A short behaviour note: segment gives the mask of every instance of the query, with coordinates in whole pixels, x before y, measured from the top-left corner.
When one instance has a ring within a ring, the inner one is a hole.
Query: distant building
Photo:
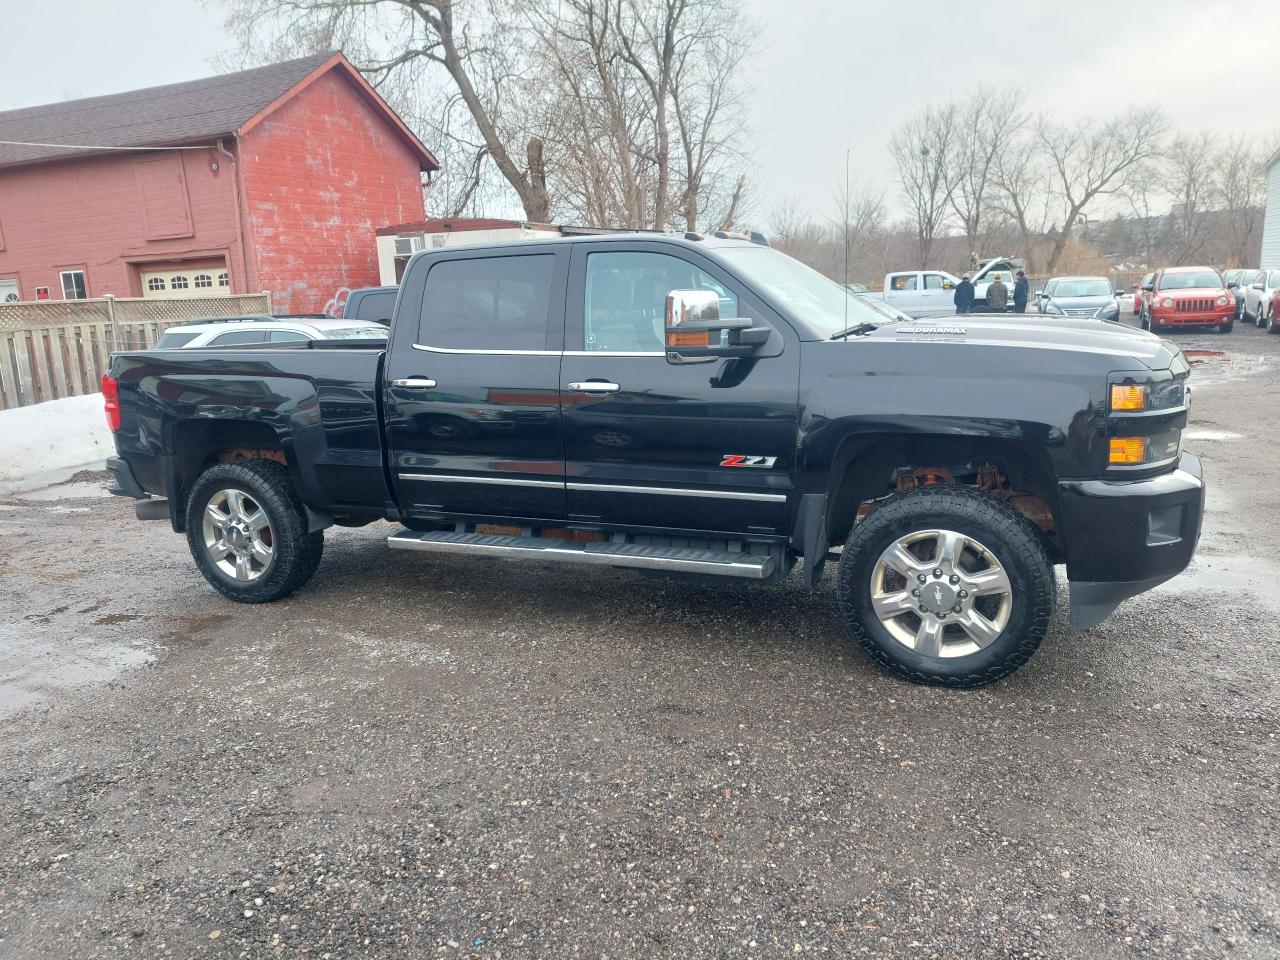
[[[341,53],[328,53],[212,78],[87,99],[1,112],[0,151],[0,299],[75,299],[104,295],[178,298],[270,290],[276,310],[293,312],[318,311],[338,288],[374,285],[380,276],[373,235],[376,225],[422,217],[424,177],[440,167],[435,158]]]
[[[467,244],[475,244],[544,239],[562,236],[613,233],[612,229],[524,222],[502,219],[460,218],[436,218],[383,226],[376,230],[380,281],[382,285],[398,285],[409,258],[420,250]]]
[[[1258,266],[1267,269],[1280,268],[1280,151],[1276,151],[1265,164],[1268,184],[1264,220],[1260,262]]]

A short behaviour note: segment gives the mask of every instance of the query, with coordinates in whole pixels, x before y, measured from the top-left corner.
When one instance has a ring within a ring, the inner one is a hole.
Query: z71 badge
[[[745,467],[772,468],[776,462],[776,457],[740,455],[724,455],[720,467]]]

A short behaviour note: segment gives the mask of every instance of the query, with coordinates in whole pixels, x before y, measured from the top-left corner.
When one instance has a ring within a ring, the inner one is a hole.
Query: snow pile
[[[107,456],[114,455],[114,443],[105,419],[102,394],[96,393],[0,411],[0,494],[40,488],[67,478],[78,470],[101,468]]]

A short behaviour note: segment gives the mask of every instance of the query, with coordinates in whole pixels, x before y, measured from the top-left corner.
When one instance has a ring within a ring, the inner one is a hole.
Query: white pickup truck
[[[863,295],[880,298],[897,309],[914,317],[919,317],[955,312],[954,290],[960,279],[944,270],[926,270],[893,272],[885,276],[883,290]],[[971,277],[975,290],[973,309],[977,313],[986,309],[986,290],[998,272],[1009,290],[1009,299],[1012,303],[1012,290],[1015,271],[1022,268],[1023,260],[1011,257],[1002,257],[986,261]]]

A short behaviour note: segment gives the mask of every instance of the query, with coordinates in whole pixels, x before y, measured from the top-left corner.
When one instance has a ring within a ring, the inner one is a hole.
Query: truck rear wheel
[[[898,496],[854,526],[841,557],[837,584],[839,603],[851,636],[888,672],[916,683],[968,688],[984,685],[1008,675],[1031,657],[1046,634],[1053,615],[1055,596],[1054,573],[1036,529],[1010,506],[986,494],[965,487],[929,487]]]
[[[189,547],[199,569],[211,585],[229,599],[243,603],[270,602],[289,595],[305,583],[316,571],[323,551],[323,531],[309,533],[307,517],[285,467],[271,460],[254,460],[214,466],[203,473],[194,484],[187,504],[186,527]]]

